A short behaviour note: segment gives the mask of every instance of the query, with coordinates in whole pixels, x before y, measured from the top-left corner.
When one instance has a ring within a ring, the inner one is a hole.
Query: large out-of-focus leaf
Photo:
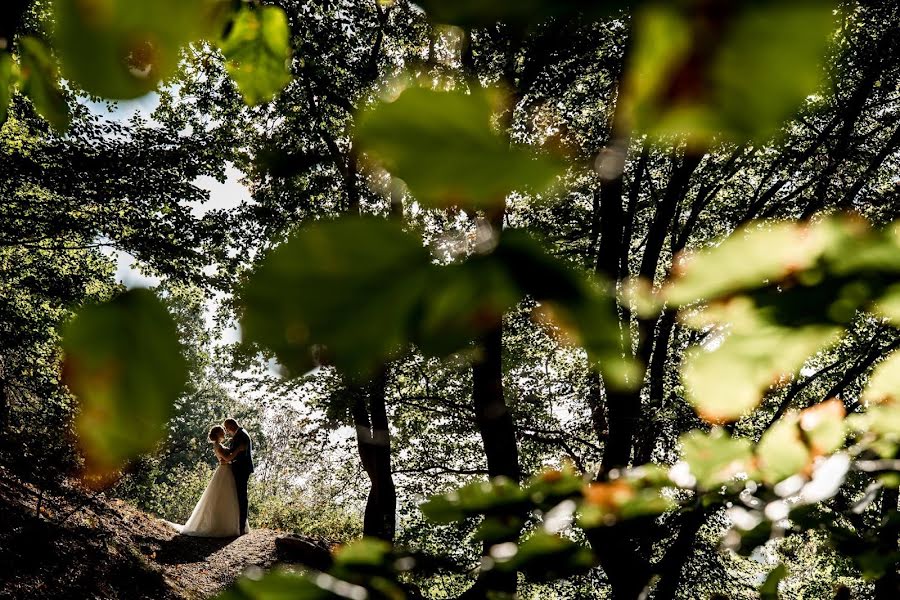
[[[635,15],[635,47],[627,77],[624,99],[633,123],[637,128],[659,136],[684,135],[702,145],[721,134],[736,140],[759,140],[768,137],[799,109],[807,97],[820,89],[823,79],[823,63],[833,29],[835,2],[824,0],[802,0],[787,2],[776,0],[714,0],[710,2],[647,2]]]
[[[299,598],[306,600],[335,600],[348,597],[339,595],[328,589],[339,582],[329,577],[320,577],[321,585],[313,582],[311,578],[303,577],[295,573],[280,569],[276,569],[268,572],[263,577],[242,577],[236,581],[232,587],[218,596],[218,600],[288,600]],[[359,593],[366,594],[365,589],[345,582],[341,582],[343,589],[353,589]]]
[[[763,435],[757,447],[757,456],[759,460],[759,469],[764,481],[771,484],[777,483],[791,476],[804,472],[810,465],[813,457],[803,440],[798,425],[798,416],[794,414],[787,414],[769,428]]]
[[[716,428],[708,434],[700,431],[693,431],[681,436],[682,456],[701,489],[714,489],[731,480],[740,473],[751,474],[752,469],[753,451],[751,441],[741,438],[731,438],[722,428]]]
[[[218,36],[225,10],[231,3],[215,0],[53,0],[55,32],[55,46],[59,53],[64,76],[89,92],[108,98],[121,99],[135,98],[153,90],[159,82],[175,72],[182,47],[199,39]]]
[[[442,356],[461,350],[487,330],[498,325],[506,312],[522,299],[523,294],[502,263],[493,255],[471,257],[463,263],[434,268],[426,292],[416,341],[421,349],[428,354]]]
[[[527,495],[518,485],[506,478],[498,477],[491,481],[474,482],[447,494],[433,496],[419,507],[428,519],[438,523],[448,523],[461,520],[467,517],[494,513],[515,512],[510,507],[523,507],[527,501]]]
[[[0,128],[5,123],[8,115],[8,110],[11,99],[12,81],[13,60],[10,54],[5,51],[0,51]]]
[[[593,16],[605,15],[634,3],[627,0],[497,0],[488,2],[483,0],[461,0],[454,2],[448,2],[444,0],[417,0],[416,4],[422,6],[434,21],[464,26],[489,25],[496,22],[523,24],[535,24],[551,17],[577,13]]]
[[[80,409],[77,420],[78,436],[90,467],[96,474],[114,470],[126,461],[152,449],[161,438],[174,402],[184,389],[187,371],[174,321],[162,303],[148,290],[137,289],[126,292],[109,303],[83,308],[64,329],[62,343],[65,354],[64,377],[67,386],[79,400]]]
[[[894,458],[900,441],[900,403],[890,402],[869,407],[865,412],[851,414],[845,419],[848,428],[858,434],[870,436],[875,436],[875,440],[870,443],[870,447],[878,454],[885,458]]]
[[[791,274],[813,266],[833,237],[827,227],[793,222],[760,222],[743,227],[706,250],[679,259],[675,266],[675,275],[663,291],[665,299],[675,305],[681,306],[758,288],[771,281],[777,281]]]
[[[590,549],[567,538],[542,531],[537,531],[517,545],[508,542],[493,547],[491,554],[498,570],[523,572],[530,580],[545,581],[567,577],[576,573],[588,570],[595,565],[595,559]]]
[[[281,8],[274,6],[265,6],[257,8],[245,6],[236,16],[227,36],[219,44],[226,59],[226,67],[248,104],[253,105],[270,100],[278,94],[291,79],[290,62],[291,52],[287,17]]]
[[[795,372],[809,355],[832,342],[863,308],[894,319],[897,314],[893,283],[900,273],[900,245],[895,227],[879,232],[857,218],[838,215],[807,224],[766,223],[742,229],[716,245],[683,261],[676,269],[676,275],[662,292],[663,300],[680,307],[704,303],[704,308],[683,313],[687,322],[698,329],[717,325],[730,332],[721,344],[690,351],[682,371],[692,399],[702,414],[713,421],[734,419],[756,406],[765,390],[782,377]]]
[[[351,374],[370,372],[401,349],[411,338],[411,319],[423,295],[431,266],[430,257],[417,237],[407,234],[398,223],[376,218],[353,218],[319,222],[303,228],[263,259],[239,294],[243,306],[241,324],[245,340],[268,348],[292,374],[301,374],[318,363],[314,353],[322,345],[329,361]]]
[[[900,402],[900,349],[893,352],[886,358],[878,364],[869,379],[868,383],[864,389],[861,398],[862,402],[867,405],[896,403]]]
[[[20,72],[21,88],[24,94],[30,98],[37,112],[58,131],[63,132],[68,128],[71,118],[69,108],[59,85],[59,80],[55,64],[48,48],[38,39],[31,37],[23,37],[18,40],[20,59]]]
[[[381,103],[359,115],[355,135],[361,149],[384,166],[394,176],[403,180],[417,199],[432,206],[490,207],[499,205],[511,191],[528,188],[540,191],[550,185],[562,170],[562,164],[540,155],[525,147],[512,146],[494,128],[491,122],[494,112],[488,92],[435,91],[413,87],[405,90],[393,101]]]
[[[625,351],[619,328],[613,295],[598,282],[579,272],[560,259],[548,253],[540,242],[523,230],[504,231],[495,253],[524,292],[539,302],[535,312],[536,319],[563,341],[584,348],[593,364],[603,372],[606,384],[615,388],[629,388],[640,384],[639,370],[636,364]]]
[[[685,358],[682,373],[689,399],[703,418],[712,423],[721,423],[736,420],[757,406],[768,389],[800,368],[810,355],[835,341],[841,329],[833,326],[810,326],[795,328],[781,327],[760,322],[754,330],[742,330],[731,333],[716,347],[709,349],[698,347],[690,349]]]

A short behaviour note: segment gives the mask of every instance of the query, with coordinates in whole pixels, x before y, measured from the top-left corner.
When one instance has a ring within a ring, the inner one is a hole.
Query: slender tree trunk
[[[655,430],[656,422],[653,417],[662,406],[665,392],[665,379],[670,339],[674,330],[677,313],[667,309],[659,320],[656,328],[654,345],[649,370],[649,393],[647,408],[643,411],[644,415],[642,433],[639,438],[635,452],[635,464],[644,464],[650,461],[657,437]]]
[[[683,567],[692,552],[694,541],[699,530],[706,521],[707,511],[696,507],[693,511],[685,514],[677,537],[667,551],[658,568],[658,573],[659,578],[656,585],[654,596],[654,600],[675,600],[678,589],[682,579]]]
[[[5,380],[0,379],[0,439],[6,436],[8,431],[9,422],[10,402],[8,385]]]
[[[490,478],[505,477],[517,483],[521,480],[515,424],[504,398],[502,379],[502,324],[498,326],[481,338],[482,356],[472,367],[473,385],[473,405],[476,422],[483,444]],[[484,598],[489,591],[514,595],[517,588],[517,572],[500,572],[493,570],[485,570],[480,573],[477,582],[461,597],[466,598]],[[519,535],[517,531],[506,538],[483,544],[483,556],[489,556],[490,548],[497,543],[518,541]],[[524,515],[512,515],[514,519],[524,519]]]
[[[395,536],[396,524],[396,493],[391,471],[391,447],[385,401],[386,381],[386,370],[382,369],[368,385],[351,385],[351,392],[354,396],[352,411],[354,423],[357,433],[357,446],[362,465],[370,481],[370,486],[364,518],[364,536],[375,537],[392,542]]]
[[[875,600],[895,600],[900,597],[900,576],[898,578],[897,565],[893,564],[884,575],[875,582]],[[886,521],[890,514],[898,509],[898,496],[900,496],[900,490],[893,488],[884,488],[882,497],[881,514],[882,522]],[[900,547],[898,544],[898,533],[896,527],[887,527],[888,531],[893,537],[892,544],[892,550],[897,551]]]

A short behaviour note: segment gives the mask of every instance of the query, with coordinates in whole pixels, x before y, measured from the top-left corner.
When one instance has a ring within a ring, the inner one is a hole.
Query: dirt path
[[[265,569],[272,566],[276,559],[275,539],[280,535],[273,530],[257,529],[241,537],[221,539],[195,538],[179,535],[172,531],[168,537],[162,536],[155,541],[145,540],[146,545],[158,547],[147,558],[159,565],[167,582],[176,590],[184,590],[184,598],[207,598],[222,590],[248,569],[258,568]]]
[[[212,539],[182,536],[164,521],[138,509],[127,502],[84,490],[75,483],[68,483],[51,493],[40,494],[32,485],[20,482],[0,468],[0,598],[26,598],[33,600],[76,598],[147,600],[200,600],[215,597],[250,568],[268,569],[276,563],[278,555],[275,541],[282,533],[267,529],[257,529],[237,538]],[[37,512],[39,494],[41,498],[39,516]]]

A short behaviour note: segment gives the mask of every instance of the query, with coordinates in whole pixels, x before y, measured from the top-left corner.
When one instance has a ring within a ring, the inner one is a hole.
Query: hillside
[[[35,517],[40,493],[31,485],[20,482],[0,467],[0,598],[73,598],[186,599],[207,598],[223,589],[249,567],[268,568],[277,561],[276,543],[279,533],[266,529],[257,529],[237,539],[204,539],[179,536],[162,521],[136,509],[124,501],[89,492],[70,482],[50,493],[45,492],[40,500],[40,518]]]

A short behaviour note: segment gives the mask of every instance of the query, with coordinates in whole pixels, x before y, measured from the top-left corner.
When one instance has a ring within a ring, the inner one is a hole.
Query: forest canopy
[[[896,205],[900,167],[900,7],[888,0],[473,1],[405,0],[11,0],[0,7],[0,270],[0,465],[43,490],[70,479],[166,519],[186,519],[215,462],[204,442],[209,425],[233,415],[259,433],[250,522],[334,544],[327,559],[239,578],[224,598],[896,598],[900,590],[900,223]],[[220,207],[201,181],[231,182],[236,171],[248,197]],[[130,288],[116,279],[116,253],[126,253],[155,286]],[[152,97],[151,109],[117,120],[123,105]]]

